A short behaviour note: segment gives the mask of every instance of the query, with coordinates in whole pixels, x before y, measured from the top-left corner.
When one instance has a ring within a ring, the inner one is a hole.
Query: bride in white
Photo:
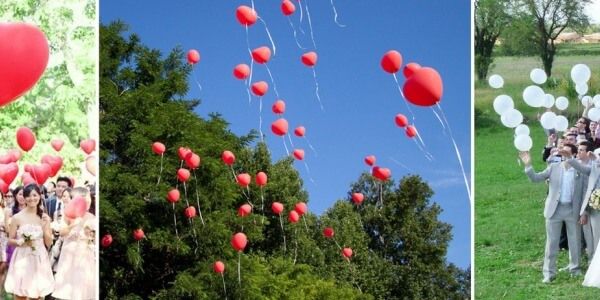
[[[584,286],[595,287],[600,288],[600,257],[599,250],[600,252],[600,248],[596,249],[595,253],[587,271],[585,277],[583,284]]]

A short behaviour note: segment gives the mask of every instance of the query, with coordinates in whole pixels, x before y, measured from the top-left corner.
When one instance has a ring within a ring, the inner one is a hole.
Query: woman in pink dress
[[[96,269],[95,240],[95,233],[97,226],[97,221],[95,216],[89,212],[91,201],[89,190],[82,187],[76,187],[71,191],[72,201],[79,197],[81,197],[86,200],[87,210],[84,216],[76,219],[69,219],[65,216],[66,225],[60,231],[63,242],[55,276],[56,284],[52,297],[60,299],[95,299],[97,294],[96,289],[96,281],[97,273]]]
[[[51,293],[54,289],[54,280],[46,248],[52,244],[53,237],[50,227],[51,218],[43,212],[40,188],[34,184],[30,184],[23,189],[23,195],[26,201],[26,207],[12,217],[9,227],[9,244],[16,246],[11,259],[5,284],[6,292],[14,294],[16,300],[23,299],[40,299]]]

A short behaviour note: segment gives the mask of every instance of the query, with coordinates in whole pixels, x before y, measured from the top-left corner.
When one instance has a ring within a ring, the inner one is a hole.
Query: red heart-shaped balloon
[[[333,228],[329,227],[325,227],[323,231],[323,235],[328,238],[332,238],[333,237],[335,233]]]
[[[113,240],[112,236],[109,234],[107,234],[102,237],[101,244],[103,248],[107,248],[108,247],[112,244]]]
[[[185,147],[179,147],[178,150],[178,155],[181,161],[185,160],[188,155],[192,152],[189,148]]]
[[[194,206],[189,206],[184,210],[184,214],[186,218],[191,219],[195,217],[196,217],[196,210]]]
[[[295,5],[289,0],[284,0],[281,5],[281,9],[283,14],[286,16],[288,16],[294,13],[296,8],[295,9]]]
[[[83,151],[88,155],[92,153],[95,149],[96,145],[96,143],[94,139],[88,139],[80,142],[80,146]]]
[[[191,154],[186,157],[185,161],[187,166],[192,169],[197,169],[200,165],[201,161],[200,156],[192,152]]]
[[[133,236],[134,240],[139,241],[145,237],[145,235],[144,231],[140,228],[133,231]]]
[[[289,212],[288,219],[291,223],[295,223],[299,221],[300,215],[294,210],[293,210]]]
[[[268,179],[267,174],[261,171],[256,174],[255,181],[257,185],[262,187],[263,186],[267,184]]]
[[[282,203],[277,202],[273,202],[271,206],[271,208],[274,213],[279,215],[283,211],[284,207]]]
[[[252,209],[250,205],[248,204],[243,204],[243,205],[239,207],[238,212],[238,216],[243,217],[244,217],[250,214]]]
[[[49,55],[49,51],[48,42],[43,32],[38,28],[32,25],[23,23],[4,23],[0,25],[0,53],[0,106],[3,106],[17,99],[34,86],[37,81],[39,80],[47,66]]]
[[[166,148],[164,144],[160,142],[154,142],[152,145],[152,150],[155,154],[159,155],[163,155],[166,150]]]
[[[222,157],[222,160],[225,164],[230,166],[234,164],[235,160],[235,156],[231,151],[225,150],[222,154],[221,159]]]
[[[295,149],[293,152],[293,156],[298,160],[303,160],[304,158],[304,150],[300,149]]]
[[[305,134],[305,127],[301,126],[300,126],[296,128],[295,127],[294,134],[299,137],[303,137]]]
[[[396,125],[400,127],[404,127],[408,124],[408,120],[406,116],[402,114],[397,114],[395,117],[395,121]]]
[[[55,139],[51,141],[51,145],[54,150],[58,152],[59,151],[61,150],[64,144],[64,141],[60,139]]]
[[[273,104],[272,109],[273,113],[278,114],[283,114],[285,111],[286,107],[286,103],[282,100],[278,100]]]
[[[220,261],[216,261],[213,266],[213,269],[215,273],[221,273],[221,274],[225,271],[225,267],[224,263]]]
[[[51,169],[50,165],[46,163],[41,163],[43,164],[33,166],[32,174],[31,174],[37,183],[41,185],[45,183],[46,179],[47,180],[51,173]]]
[[[275,135],[281,136],[285,135],[288,131],[288,122],[284,118],[280,118],[272,123],[271,127],[272,131]]]
[[[301,216],[306,213],[307,209],[307,206],[305,202],[299,202],[295,204],[295,206],[294,210]]]
[[[386,52],[382,58],[381,62],[381,66],[384,70],[385,71],[389,73],[395,73],[399,71],[401,67],[402,63],[402,56],[398,51],[394,50],[389,50],[391,51]]]
[[[260,64],[264,64],[268,62],[271,56],[271,52],[270,48],[266,46],[263,46],[252,50],[251,55],[252,53],[252,57],[256,62]]]
[[[372,175],[378,179],[382,181],[386,181],[390,178],[391,174],[391,171],[387,168],[383,168],[376,166],[375,166],[372,171]]]
[[[361,193],[353,193],[352,196],[352,200],[354,204],[359,205],[362,203],[364,199],[364,195]]]
[[[23,186],[27,186],[27,185],[36,183],[36,180],[32,177],[31,173],[27,172],[24,172],[21,177],[22,184]]]
[[[250,184],[251,180],[251,176],[249,174],[245,173],[241,173],[236,176],[237,181],[238,185],[242,187],[246,187]]]
[[[187,56],[188,63],[193,64],[195,64],[199,62],[200,60],[200,55],[198,51],[194,49],[192,49],[188,51]]]
[[[180,198],[180,193],[178,189],[174,188],[167,193],[167,200],[171,203],[176,203]]]
[[[257,14],[255,10],[247,6],[243,5],[240,5],[236,10],[236,17],[240,23],[241,24],[246,26],[250,26],[254,24],[256,22],[257,18]]]
[[[236,233],[232,238],[231,243],[233,247],[236,251],[243,251],[247,244],[247,238],[245,234],[243,233]]]
[[[36,138],[34,134],[29,128],[25,127],[22,127],[17,130],[16,136],[17,142],[20,148],[27,152],[28,151],[32,149],[35,144],[36,140]]]
[[[189,170],[182,168],[180,168],[177,172],[177,176],[179,181],[181,182],[185,182],[189,180],[190,174]]]
[[[403,92],[406,99],[413,104],[420,106],[432,106],[439,102],[443,93],[443,85],[441,77],[435,69],[427,67],[423,67],[415,71],[405,82],[403,88]]]
[[[365,158],[364,160],[367,165],[372,166],[373,166],[376,161],[376,157],[374,155],[370,155],[366,157]]]
[[[252,84],[251,87],[252,92],[257,96],[264,96],[267,92],[269,87],[267,83],[264,81],[260,81]]]
[[[84,216],[87,210],[87,204],[84,198],[79,196],[78,196],[69,202],[65,208],[65,216],[71,219],[79,218]]]
[[[406,128],[405,132],[408,137],[411,138],[415,137],[417,135],[417,131],[415,127],[412,125],[408,125]]]
[[[311,67],[315,65],[316,65],[318,57],[316,52],[312,51],[310,52],[308,52],[302,55],[301,58],[302,63],[306,65],[307,66]]]
[[[353,252],[351,248],[344,248],[342,251],[343,256],[349,259],[353,254]]]
[[[234,77],[241,80],[248,78],[248,77],[250,73],[250,67],[246,64],[239,64],[235,66],[233,72]]]
[[[8,184],[3,181],[5,180],[0,179],[0,192],[3,192],[1,193],[6,194],[9,190],[9,186]]]

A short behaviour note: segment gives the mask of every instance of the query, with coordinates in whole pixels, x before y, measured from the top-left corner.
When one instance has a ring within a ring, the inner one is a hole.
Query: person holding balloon
[[[12,256],[8,271],[7,277],[4,285],[6,292],[14,294],[16,299],[25,299],[30,298],[37,299],[50,294],[54,289],[54,280],[46,248],[51,245],[53,239],[50,227],[50,217],[43,213],[41,198],[41,189],[35,184],[29,184],[23,190],[23,194],[26,200],[26,207],[12,217],[9,227],[9,244],[16,247]]]
[[[579,213],[582,205],[584,186],[584,176],[579,176],[578,172],[567,161],[549,164],[544,171],[536,173],[531,165],[531,160],[529,152],[521,152],[519,156],[525,165],[525,173],[532,182],[544,182],[549,179],[549,187],[544,210],[544,215],[546,222],[546,242],[543,266],[543,283],[549,283],[555,279],[557,272],[557,261],[562,223],[566,224],[569,249],[569,270],[572,276],[578,276],[583,275],[580,268],[581,236],[581,219]],[[561,156],[566,159],[574,157],[577,152],[577,147],[566,143],[560,151]]]
[[[67,187],[66,189],[61,189],[63,194],[57,194],[57,196],[61,198],[57,201],[57,206],[51,226],[54,234],[54,243],[50,250],[50,259],[52,268],[54,272],[56,272],[56,268],[61,251],[63,239],[60,235],[60,229],[67,225],[64,216],[63,208],[69,203],[72,198],[71,195],[71,188]]]
[[[72,190],[71,195],[74,198],[66,205],[64,213],[67,225],[60,229],[60,234],[63,239],[63,244],[56,270],[56,285],[51,297],[63,299],[96,299],[96,275],[95,266],[96,256],[95,252],[96,246],[94,241],[97,221],[95,216],[89,212],[91,201],[90,191],[84,187],[77,187]]]

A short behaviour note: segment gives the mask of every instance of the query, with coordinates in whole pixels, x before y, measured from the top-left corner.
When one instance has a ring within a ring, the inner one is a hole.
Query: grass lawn
[[[535,171],[541,171],[545,166],[541,158],[541,151],[545,142],[544,132],[535,117],[538,111],[532,108],[526,108],[521,96],[522,90],[532,83],[529,79],[529,70],[542,64],[535,58],[508,58],[502,57],[496,59],[495,66],[489,74],[501,74],[505,80],[505,88],[494,90],[481,83],[476,84],[475,99],[475,107],[481,111],[480,119],[475,121],[480,125],[485,123],[486,127],[476,128],[475,137],[475,299],[600,299],[600,290],[581,286],[583,278],[571,278],[567,272],[561,272],[552,284],[542,284],[542,266],[545,241],[545,231],[543,209],[547,188],[544,183],[531,184],[523,172],[524,167],[518,164],[517,150],[513,147],[513,130],[500,125],[499,116],[493,111],[492,102],[496,96],[505,93],[512,97],[518,109],[524,112],[534,143],[532,150]],[[570,68],[577,63],[587,63],[592,69],[592,82],[589,89],[598,93],[600,82],[600,57],[590,56],[557,57],[553,73],[558,79],[565,82],[553,88],[542,87],[548,92],[556,96],[565,95],[566,82],[570,77]],[[559,255],[558,268],[568,265],[568,252],[562,250]],[[570,111],[574,117],[581,108],[574,104],[577,99],[570,98]],[[587,267],[587,260],[583,259],[583,266]]]

